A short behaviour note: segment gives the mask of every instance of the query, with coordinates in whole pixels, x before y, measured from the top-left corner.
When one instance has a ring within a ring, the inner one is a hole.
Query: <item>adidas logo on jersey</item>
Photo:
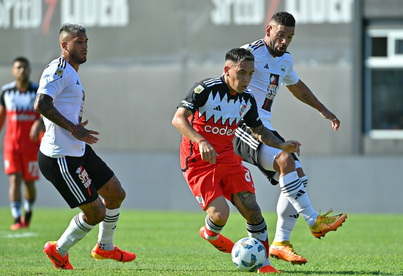
[[[213,109],[214,110],[221,111],[221,108],[219,104],[218,106]]]
[[[265,69],[269,69],[269,67],[267,63],[266,63],[264,67]]]

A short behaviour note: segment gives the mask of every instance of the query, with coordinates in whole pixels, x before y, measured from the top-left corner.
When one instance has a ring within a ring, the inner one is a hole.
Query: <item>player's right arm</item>
[[[6,116],[6,108],[4,98],[4,91],[1,92],[0,105],[0,133],[2,129],[3,128]]]
[[[199,133],[191,126],[187,118],[192,115],[192,111],[188,109],[182,107],[178,107],[176,111],[172,120],[172,124],[178,129],[180,133],[192,141],[198,144],[202,160],[214,164],[217,154],[214,149],[212,145]]]
[[[97,131],[88,130],[84,127],[88,124],[88,119],[84,122],[78,124],[74,124],[60,113],[56,108],[53,103],[53,99],[48,95],[40,93],[37,93],[36,100],[35,99],[34,109],[48,119],[59,126],[67,130],[77,139],[85,142],[88,144],[92,144],[96,143],[99,139],[92,135],[99,135]]]

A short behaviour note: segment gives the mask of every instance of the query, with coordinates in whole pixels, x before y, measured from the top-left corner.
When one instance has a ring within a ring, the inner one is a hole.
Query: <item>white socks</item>
[[[297,173],[298,172],[294,171],[285,175],[279,179],[279,184],[281,189],[281,193],[285,195],[288,200],[299,214],[302,215],[305,220],[311,226],[313,226],[317,218],[318,214],[313,208],[306,192],[303,184],[299,178]],[[303,182],[306,179],[302,179]]]
[[[118,209],[106,209],[106,214],[105,218],[99,225],[98,243],[101,249],[104,250],[109,251],[114,250],[113,238],[114,234],[116,228],[120,213],[120,208],[116,208]]]
[[[85,237],[92,229],[94,226],[86,223],[83,219],[83,213],[80,213],[73,217],[68,227],[62,235],[57,242],[57,252],[64,257],[67,255],[67,251],[79,241]]]
[[[21,202],[19,201],[14,201],[10,203],[11,213],[14,219],[22,217],[21,216]]]
[[[290,241],[290,237],[291,233],[294,228],[296,223],[299,216],[298,212],[297,212],[284,193],[280,193],[276,208],[277,212],[277,219],[276,230],[275,234],[274,241]]]

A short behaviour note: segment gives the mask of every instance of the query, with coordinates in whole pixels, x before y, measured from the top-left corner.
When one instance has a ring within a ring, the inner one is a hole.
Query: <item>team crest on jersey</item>
[[[250,102],[249,102],[245,104],[241,104],[239,107],[239,113],[241,118],[245,117],[244,116],[249,110],[251,106]]]
[[[283,64],[281,67],[281,73],[284,74],[285,74],[286,68]]]
[[[59,67],[58,67],[55,73],[57,75],[60,77],[62,77],[64,72],[64,69]]]
[[[194,90],[194,91],[196,94],[200,94],[204,89],[204,87],[200,85],[198,85]]]
[[[196,195],[196,199],[199,203],[200,204],[204,207],[205,207],[205,202],[201,194],[200,193],[197,197]]]

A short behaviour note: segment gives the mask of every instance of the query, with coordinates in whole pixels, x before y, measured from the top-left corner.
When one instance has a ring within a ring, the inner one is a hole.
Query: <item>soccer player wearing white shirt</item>
[[[82,122],[85,94],[78,73],[79,66],[87,60],[88,39],[85,27],[78,24],[66,24],[61,27],[59,34],[59,40],[61,48],[61,57],[52,61],[44,70],[41,77],[35,104],[35,110],[42,114],[46,130],[38,154],[38,161],[41,172],[56,188],[71,208],[80,208],[82,212],[73,217],[68,227],[58,241],[46,242],[44,252],[49,258],[56,269],[74,269],[69,260],[68,250],[89,233],[95,225],[100,224],[99,229],[98,241],[90,254],[97,260],[110,259],[122,262],[130,262],[136,258],[135,254],[118,249],[113,243],[113,238],[120,212],[120,207],[126,195],[119,181],[112,171],[105,163],[92,149],[90,145],[96,143],[98,132],[86,129],[89,120]]]
[[[308,180],[296,156],[260,143],[251,135],[250,130],[245,124],[240,123],[233,142],[236,153],[241,156],[243,160],[257,166],[273,185],[279,184],[281,191],[277,206],[278,218],[275,237],[270,248],[270,256],[295,264],[305,264],[308,260],[296,253],[290,242],[290,235],[300,214],[308,224],[312,233],[316,238],[320,238],[330,231],[334,231],[347,219],[347,214],[342,213],[334,216],[327,216],[331,211],[323,215],[317,213],[312,206],[305,188]],[[259,109],[259,115],[265,126],[269,129],[279,138],[284,140],[274,129],[271,123],[271,110],[274,99],[281,84],[285,85],[296,98],[318,110],[323,117],[330,120],[335,131],[339,128],[340,122],[335,115],[326,108],[300,79],[293,68],[293,61],[291,55],[287,52],[287,48],[293,38],[295,29],[295,18],[287,12],[277,12],[272,18],[266,29],[266,36],[250,44],[242,46],[252,52],[255,57],[255,72],[248,88],[255,98]]]

